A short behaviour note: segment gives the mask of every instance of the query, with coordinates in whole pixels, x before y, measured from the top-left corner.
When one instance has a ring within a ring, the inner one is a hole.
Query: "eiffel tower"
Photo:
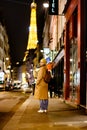
[[[26,60],[29,54],[29,50],[32,50],[33,48],[33,50],[37,48],[37,40],[38,42],[37,37],[37,29],[36,16],[36,8],[37,6],[34,0],[33,1],[31,4],[31,9],[30,22],[29,32],[28,39],[27,49],[25,53],[25,55],[23,61],[27,61]]]

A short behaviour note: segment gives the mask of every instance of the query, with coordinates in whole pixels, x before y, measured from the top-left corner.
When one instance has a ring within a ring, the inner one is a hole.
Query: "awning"
[[[62,49],[57,55],[54,60],[53,62],[54,64],[53,63],[53,68],[56,66],[61,59],[62,58],[64,57],[64,49]]]

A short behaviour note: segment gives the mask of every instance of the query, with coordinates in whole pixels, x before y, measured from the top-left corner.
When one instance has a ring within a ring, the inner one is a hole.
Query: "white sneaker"
[[[45,111],[43,110],[38,110],[38,113],[43,113]]]
[[[47,113],[47,110],[44,110],[45,113]]]

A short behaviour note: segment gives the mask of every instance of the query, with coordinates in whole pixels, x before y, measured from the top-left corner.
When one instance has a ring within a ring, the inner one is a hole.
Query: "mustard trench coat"
[[[34,96],[36,100],[37,99],[43,99],[41,100],[45,99],[48,99],[48,83],[45,82],[44,79],[46,71],[46,66],[41,66],[39,70],[36,83]]]

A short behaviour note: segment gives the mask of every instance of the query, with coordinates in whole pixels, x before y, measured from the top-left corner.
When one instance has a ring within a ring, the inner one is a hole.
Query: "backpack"
[[[51,75],[50,71],[46,70],[45,77],[44,76],[44,81],[47,83],[49,83],[51,79]]]

